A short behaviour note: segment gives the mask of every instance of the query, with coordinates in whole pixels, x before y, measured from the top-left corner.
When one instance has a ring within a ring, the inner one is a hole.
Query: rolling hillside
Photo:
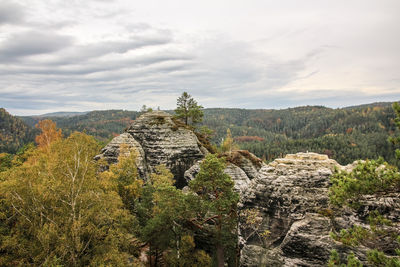
[[[321,106],[308,106],[276,110],[260,110],[216,108],[204,110],[204,119],[202,124],[207,126],[215,132],[212,138],[214,144],[219,145],[226,134],[226,129],[230,129],[236,142],[242,149],[246,149],[267,160],[271,160],[288,153],[295,153],[301,151],[312,151],[326,154],[342,164],[347,164],[357,159],[366,158],[377,158],[382,155],[390,163],[395,163],[393,146],[387,142],[388,136],[397,132],[394,123],[394,113],[391,107],[392,103],[385,102],[335,109],[328,108]],[[64,135],[68,135],[74,131],[81,131],[94,136],[100,141],[105,142],[114,136],[122,132],[140,113],[135,111],[115,110],[108,110],[104,111],[94,111],[81,115],[72,116],[26,117],[20,118],[32,127],[41,119],[48,118],[56,122],[58,127],[62,128]]]
[[[4,108],[0,108],[0,153],[4,152],[9,153],[14,153],[23,145],[28,142],[32,141],[35,135],[35,132],[33,128],[27,125],[24,121],[17,117],[13,116],[7,112]]]

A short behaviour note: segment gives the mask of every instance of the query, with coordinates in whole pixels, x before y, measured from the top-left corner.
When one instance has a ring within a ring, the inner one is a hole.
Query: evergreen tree
[[[190,182],[189,188],[199,196],[198,206],[200,209],[197,213],[197,217],[190,222],[195,225],[201,231],[203,231],[209,235],[215,247],[218,266],[224,266],[226,257],[234,251],[236,247],[237,227],[237,205],[239,198],[238,194],[234,190],[234,183],[229,175],[225,174],[224,170],[226,166],[224,159],[219,158],[213,154],[208,154],[200,166],[200,170],[195,179]]]
[[[156,167],[156,172],[152,173],[150,179],[143,187],[143,192],[136,209],[141,223],[140,237],[142,241],[149,245],[150,265],[157,265],[162,261],[167,261],[169,266],[192,266],[191,263],[200,266],[208,266],[209,264],[202,265],[199,263],[205,263],[211,259],[204,251],[195,249],[195,245],[186,236],[190,230],[186,226],[187,221],[193,216],[195,208],[188,199],[191,195],[185,195],[182,191],[174,186],[173,174],[163,165]],[[167,259],[160,259],[167,254]]]
[[[183,93],[177,100],[177,107],[175,110],[175,117],[181,119],[185,122],[187,126],[191,120],[192,125],[193,124],[197,123],[202,121],[203,115],[202,106],[197,104],[197,100],[196,102],[187,92],[183,92]]]
[[[400,128],[400,104],[396,102],[395,102],[392,107],[396,115],[395,122],[396,125],[399,130]],[[400,136],[396,136],[398,137],[390,137],[389,140],[390,141],[394,144],[398,146],[399,144],[400,146]],[[395,153],[398,160],[400,160],[400,149],[396,149]]]

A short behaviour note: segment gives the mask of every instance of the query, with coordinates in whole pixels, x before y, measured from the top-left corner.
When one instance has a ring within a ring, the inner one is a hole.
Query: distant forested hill
[[[239,146],[252,152],[258,156],[270,160],[285,154],[303,151],[310,151],[327,154],[342,164],[346,164],[358,159],[383,157],[388,161],[395,163],[393,146],[387,142],[388,135],[395,133],[394,116],[390,101],[385,103],[376,103],[337,109],[333,109],[320,106],[309,106],[276,110],[229,109],[225,108],[205,109],[203,124],[216,132],[211,141],[219,145],[226,134],[226,130],[230,128],[232,135]],[[21,117],[28,125],[33,126],[41,119],[49,118],[56,122],[58,127],[62,128],[64,134],[68,135],[73,131],[81,131],[94,136],[101,141],[105,142],[114,136],[121,133],[140,113],[135,111],[113,110],[94,111],[81,115],[65,117]]]
[[[20,118],[13,116],[7,112],[4,108],[0,108],[0,153],[6,152],[7,153],[14,153],[24,144],[29,142],[33,140],[35,133],[34,129],[30,127],[23,121]]]
[[[393,146],[387,142],[388,136],[396,131],[394,120],[395,116],[390,103],[377,103],[357,107],[334,109],[318,106],[310,106],[276,110],[215,109],[209,109],[205,110],[204,124],[216,131],[213,141],[219,144],[226,133],[226,129],[230,128],[232,135],[241,148],[249,150],[258,156],[270,160],[288,153],[294,153],[302,151],[310,151],[327,154],[342,164],[348,164],[357,159],[384,157],[388,161],[395,163]]]
[[[32,127],[39,121],[45,119],[50,119],[57,123],[57,127],[62,129],[64,135],[68,136],[70,134],[74,131],[84,132],[93,136],[100,141],[105,142],[114,136],[118,135],[123,132],[123,130],[133,122],[140,113],[135,111],[113,110],[106,110],[104,111],[94,111],[86,113],[82,115],[76,115],[66,114],[69,116],[58,116],[60,115],[54,116],[51,113],[50,116],[40,115],[42,116],[22,117],[20,118]]]

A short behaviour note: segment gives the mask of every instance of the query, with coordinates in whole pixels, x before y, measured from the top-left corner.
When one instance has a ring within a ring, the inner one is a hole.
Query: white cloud
[[[238,0],[204,1],[159,1],[153,0],[134,2],[126,0],[104,1],[46,1],[9,0],[0,2],[0,103],[13,114],[27,114],[61,110],[86,110],[116,108],[138,110],[143,104],[169,109],[175,107],[175,98],[186,89],[205,107],[274,108],[311,104],[329,105],[334,107],[366,102],[400,100],[400,18],[397,13],[400,8],[400,2],[396,0],[377,1],[363,0],[346,1],[310,0],[301,1],[293,0],[276,1],[255,0],[250,3]]]

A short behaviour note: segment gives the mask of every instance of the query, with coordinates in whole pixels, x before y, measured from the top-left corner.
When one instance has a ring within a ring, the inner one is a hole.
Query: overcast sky
[[[282,108],[306,105],[321,105],[337,107],[380,101],[400,101],[400,0],[253,0],[249,1],[239,0],[148,0],[144,1],[122,0],[36,0],[0,0],[0,106],[17,115],[28,115],[59,111],[83,111],[107,109],[139,110],[142,105],[171,109],[175,107],[177,97],[186,90],[204,107],[272,108]]]

